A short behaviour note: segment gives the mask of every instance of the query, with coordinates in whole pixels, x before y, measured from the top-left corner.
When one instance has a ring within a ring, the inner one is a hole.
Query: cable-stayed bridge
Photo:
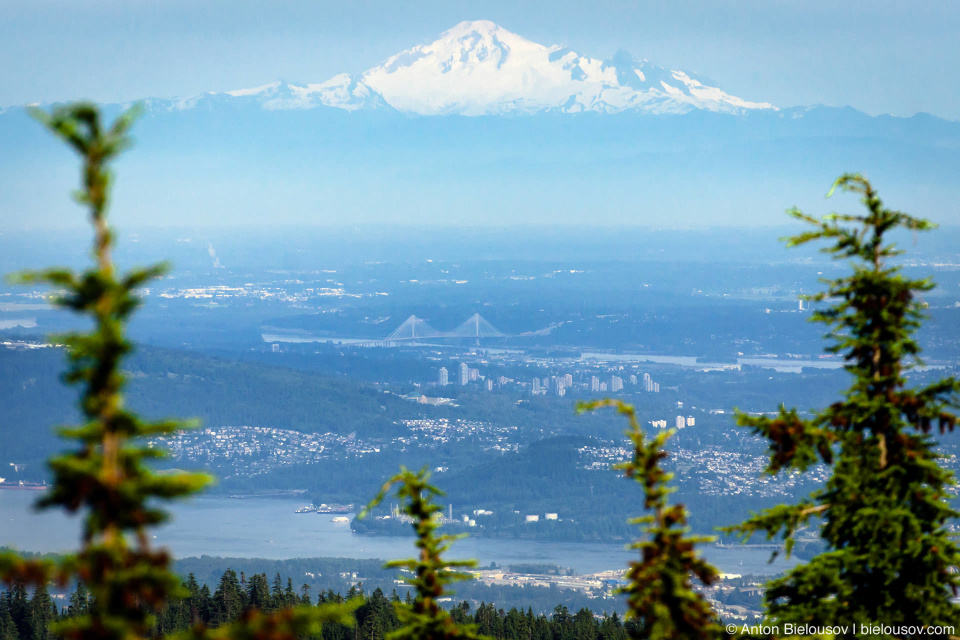
[[[506,335],[498,330],[488,321],[478,313],[474,313],[469,319],[462,323],[450,333],[448,337],[467,338],[491,338],[506,337]]]
[[[440,337],[442,333],[438,331],[431,326],[424,320],[415,315],[411,315],[395,330],[383,340],[387,342],[424,339]]]
[[[387,343],[392,342],[413,341],[431,339],[462,339],[501,338],[512,337],[500,331],[478,313],[476,313],[451,331],[440,331],[431,326],[424,320],[414,315],[409,316],[402,324],[382,341]]]

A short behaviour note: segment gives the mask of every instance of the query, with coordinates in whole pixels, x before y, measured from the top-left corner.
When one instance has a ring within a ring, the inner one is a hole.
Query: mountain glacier
[[[432,43],[413,47],[360,74],[340,74],[318,84],[277,83],[174,100],[150,99],[136,128],[137,152],[123,159],[123,176],[116,193],[116,209],[130,221],[149,225],[292,224],[554,225],[563,223],[668,226],[781,224],[785,205],[821,211],[823,191],[843,172],[862,172],[882,186],[884,195],[894,206],[943,223],[958,224],[956,176],[960,169],[960,124],[923,114],[907,118],[868,115],[852,108],[775,106],[739,99],[688,73],[663,69],[621,51],[606,60],[588,58],[562,47],[540,45],[482,20],[458,24]],[[75,219],[74,205],[62,195],[76,186],[74,160],[19,106],[0,111],[0,229],[56,226]],[[109,120],[127,105],[102,105]]]
[[[698,110],[737,114],[759,110],[777,110],[771,103],[747,101],[705,84],[686,72],[668,70],[634,58],[623,50],[608,60],[592,59],[560,46],[546,46],[532,42],[489,21],[465,21],[442,33],[438,40],[403,51],[358,76],[342,73],[322,83],[299,85],[276,82],[259,87],[205,96],[226,96],[257,101],[265,109],[308,109],[324,105],[349,110],[387,108],[410,114],[479,116],[552,112],[574,113],[585,112],[615,113],[629,111],[657,114],[669,113],[678,114]],[[176,102],[176,109],[194,106],[198,99]]]

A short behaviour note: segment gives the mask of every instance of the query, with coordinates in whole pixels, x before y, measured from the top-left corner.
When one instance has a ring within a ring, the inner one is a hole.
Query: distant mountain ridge
[[[115,208],[129,217],[121,222],[167,225],[249,223],[471,225],[637,224],[672,227],[782,224],[784,208],[793,205],[815,212],[826,212],[822,196],[839,174],[860,171],[874,180],[891,206],[947,224],[960,222],[956,183],[960,165],[960,123],[920,113],[910,118],[868,115],[850,107],[777,107],[734,97],[682,71],[668,71],[620,51],[606,61],[585,57],[563,48],[535,44],[490,22],[462,22],[431,43],[413,47],[358,75],[341,74],[321,84],[272,83],[257,87],[175,100],[149,99],[135,130],[136,150],[123,158]],[[0,231],[56,226],[79,219],[67,193],[76,186],[75,160],[20,107],[0,110]],[[110,119],[128,104],[102,105]]]
[[[606,61],[588,57],[558,45],[547,46],[532,42],[487,20],[465,21],[442,33],[436,41],[407,49],[359,75],[342,73],[324,82],[301,85],[276,82],[257,87],[198,96],[184,100],[149,102],[153,108],[187,109],[207,100],[229,98],[254,101],[267,110],[305,109],[326,106],[348,110],[393,109],[408,114],[480,116],[553,112],[571,113],[590,112],[613,113],[632,111],[655,114],[679,114],[697,110],[737,114],[759,110],[777,110],[771,103],[748,101],[707,85],[685,71],[670,70],[639,60],[622,50]]]

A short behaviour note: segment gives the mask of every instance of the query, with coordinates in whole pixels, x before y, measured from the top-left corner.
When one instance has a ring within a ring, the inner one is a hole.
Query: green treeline
[[[271,612],[294,606],[339,603],[357,599],[362,603],[355,611],[356,624],[352,629],[338,623],[326,623],[316,640],[383,640],[387,634],[401,627],[394,603],[412,600],[409,589],[402,597],[395,589],[388,596],[379,586],[367,594],[361,584],[352,586],[345,595],[330,589],[313,595],[308,584],[295,587],[290,577],[285,580],[277,573],[272,579],[265,573],[244,574],[228,569],[222,575],[214,588],[202,583],[191,572],[182,585],[185,596],[171,602],[157,614],[153,637],[186,630],[199,623],[213,629],[238,620],[252,610]],[[504,609],[493,604],[481,603],[474,610],[466,600],[451,604],[450,613],[458,624],[476,624],[480,634],[501,640],[626,640],[635,624],[623,620],[616,612],[597,614],[583,606],[575,614],[563,604],[553,606],[551,615],[536,614],[532,607]],[[38,586],[31,592],[21,583],[14,583],[11,588],[0,593],[0,640],[49,640],[54,637],[48,629],[51,623],[85,615],[97,606],[82,583],[78,583],[63,606],[58,606],[45,586]]]
[[[368,591],[379,587],[386,592],[399,587],[396,582],[398,575],[395,570],[385,568],[381,559],[319,558],[302,558],[279,560],[256,558],[228,558],[204,556],[175,560],[174,568],[179,576],[195,575],[199,583],[218,584],[225,567],[230,567],[238,573],[293,576],[296,584],[307,583],[314,594],[331,590],[336,592],[346,590],[350,584],[361,582]],[[592,610],[624,613],[625,607],[623,600],[610,597],[596,598],[573,589],[559,589],[554,586],[522,586],[498,584],[485,584],[473,579],[456,584],[456,598],[474,602],[495,602],[501,607],[531,608],[535,614],[549,613],[559,604],[573,610],[588,608]],[[558,571],[557,567],[546,567],[537,565],[509,564],[509,572],[548,574]],[[405,534],[412,528],[407,524]]]
[[[0,593],[0,640],[47,640],[54,637],[49,630],[49,625],[60,619],[62,615],[82,614],[82,609],[75,608],[61,612],[51,597],[46,585],[38,585],[31,595],[24,583],[14,583],[11,588]],[[73,599],[82,597],[86,599],[84,587],[80,583],[71,598],[71,607],[75,604]],[[79,607],[79,599],[75,602]]]
[[[175,414],[199,419],[206,426],[220,425],[271,427],[315,433],[387,433],[396,429],[395,420],[418,415],[419,406],[394,396],[381,393],[363,384],[316,374],[154,348],[139,348],[123,366],[128,380],[127,403],[139,413],[157,419]],[[63,350],[50,348],[24,351],[0,350],[0,394],[4,407],[4,417],[0,424],[0,431],[8,457],[19,462],[40,462],[61,446],[51,426],[78,421],[76,406],[77,394],[64,386],[58,373],[63,368]]]

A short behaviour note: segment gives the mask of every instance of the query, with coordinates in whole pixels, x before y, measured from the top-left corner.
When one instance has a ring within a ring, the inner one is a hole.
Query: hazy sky
[[[335,0],[0,0],[0,106],[83,98],[120,102],[146,97],[174,97],[260,85],[278,79],[294,82],[320,82],[339,72],[361,72],[402,49],[430,40],[462,19],[488,19],[541,44],[565,44],[582,54],[605,58],[621,47],[654,63],[701,74],[734,95],[784,106],[817,104],[850,105],[872,114],[911,115],[919,111],[960,120],[960,2],[851,1],[833,2],[769,0],[729,1],[714,0],[517,2],[513,0],[404,2]]]

